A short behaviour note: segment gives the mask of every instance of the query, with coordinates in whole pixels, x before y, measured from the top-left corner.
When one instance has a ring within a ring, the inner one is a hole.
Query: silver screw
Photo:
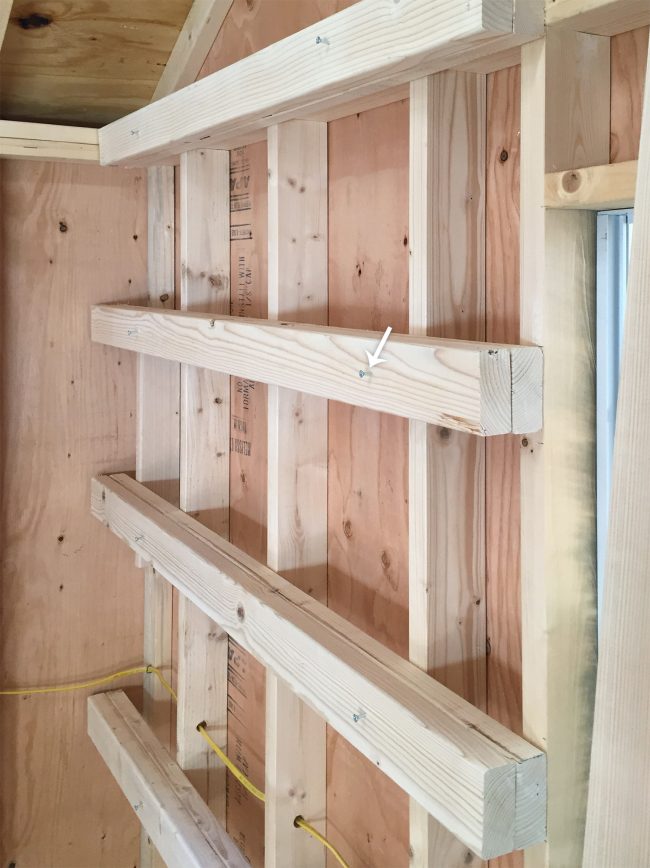
[[[360,720],[366,717],[366,713],[363,711],[361,711],[352,715],[352,718],[355,723],[359,722]]]

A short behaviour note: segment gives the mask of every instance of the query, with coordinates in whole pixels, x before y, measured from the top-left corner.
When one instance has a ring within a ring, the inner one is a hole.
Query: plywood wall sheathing
[[[527,856],[530,865],[555,864],[579,865],[582,857],[596,665],[595,508],[595,217],[593,212],[543,210],[544,173],[608,162],[610,121],[602,106],[609,105],[609,38],[550,29],[545,40],[522,49],[522,156],[521,341],[545,345],[544,432],[521,437],[521,476],[523,655],[523,722],[525,735],[549,752],[548,843]]]
[[[191,6],[192,0],[76,0],[69,2],[58,0],[14,0],[0,59],[0,117],[21,120],[94,126],[107,123],[149,103]]]
[[[87,305],[94,300],[144,301],[146,294],[146,175],[139,171],[107,171],[96,166],[15,161],[0,165],[1,226],[0,305],[2,311],[0,440],[2,461],[0,623],[0,683],[3,687],[64,683],[142,663],[142,582],[131,555],[115,549],[114,539],[87,516],[88,473],[134,466],[136,427],[136,361],[130,354],[90,344]],[[85,693],[0,699],[0,862],[4,865],[64,865],[73,868],[112,868],[137,862],[139,824],[85,734]],[[122,682],[135,702],[141,699],[140,678]]]
[[[327,124],[310,121],[293,121],[268,129],[269,224],[268,233],[268,318],[326,325],[328,299]],[[322,603],[327,603],[327,399],[274,386],[268,386],[268,525],[267,564]],[[265,868],[317,868],[326,864],[326,851],[320,843],[292,824],[299,814],[324,834],[326,829],[326,722],[303,703],[280,677],[266,671],[266,795]]]
[[[228,636],[190,601],[181,594],[178,606],[178,675],[177,758],[180,765],[221,822],[226,822],[226,785],[225,768],[196,730],[197,723],[204,721],[211,737],[224,751],[227,744],[227,688]],[[230,309],[230,161],[228,151],[200,150],[182,156],[178,181],[180,188],[180,305],[183,310],[200,310],[212,313],[228,313]],[[203,368],[181,365],[180,507],[226,539],[229,535],[230,481],[230,377]]]

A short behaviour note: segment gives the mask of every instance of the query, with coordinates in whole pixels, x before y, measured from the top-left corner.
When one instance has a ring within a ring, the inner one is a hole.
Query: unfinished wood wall
[[[407,426],[401,419],[329,402],[328,542],[328,602],[332,608],[404,656],[408,655],[408,531]],[[329,124],[329,324],[408,331],[408,101],[404,101],[336,121]],[[499,437],[488,442],[486,458],[487,695],[489,713],[516,731],[521,731],[521,637],[519,552],[519,438]],[[491,341],[519,341],[519,68],[514,67],[487,76],[486,221],[486,338]],[[335,732],[328,732],[328,834],[354,866],[408,866],[408,799]],[[231,453],[231,539],[259,559],[265,559],[266,521],[266,393],[264,385],[234,381]],[[266,315],[266,147],[261,144],[232,151],[232,313],[244,316]],[[333,0],[236,0],[200,75],[209,74],[351,3]],[[261,787],[264,781],[264,672],[255,662],[231,642],[229,743],[231,752]],[[647,37],[647,28],[613,39],[612,160],[631,159],[638,144],[640,104]],[[228,796],[228,827],[254,866],[263,865],[263,809],[231,779]],[[494,861],[504,868],[522,865],[520,854]]]
[[[132,559],[89,514],[89,480],[97,472],[135,467],[135,356],[89,343],[89,304],[109,300],[136,301],[146,295],[146,175],[141,172],[47,163],[3,161],[0,165],[0,320],[1,446],[2,474],[0,520],[0,684],[12,686],[67,682],[142,663],[142,578]],[[28,868],[108,868],[135,865],[139,825],[86,734],[84,693],[23,698],[0,697],[0,864]]]
[[[142,581],[128,553],[88,516],[88,480],[94,472],[134,467],[135,357],[89,344],[87,307],[95,301],[134,301],[146,295],[146,196],[141,172],[6,162],[0,165],[2,322],[2,601],[0,682],[12,684],[64,680],[142,661]],[[21,868],[107,868],[137,864],[138,823],[86,737],[82,696],[21,700],[0,698],[0,813],[0,859]],[[403,420],[332,403],[329,415],[329,605],[400,653],[407,655],[407,428]],[[408,103],[404,101],[332,123],[329,130],[330,323],[408,331]],[[521,729],[519,577],[519,439],[506,437],[489,441],[486,460],[488,711],[513,729]],[[486,195],[486,336],[495,341],[518,339],[518,274],[519,70],[515,67],[488,76]],[[405,868],[408,864],[408,802],[404,794],[332,731],[328,740],[328,833],[355,868]],[[261,143],[231,152],[231,313],[244,316],[266,316],[267,186],[266,145]],[[266,555],[266,387],[232,378],[230,538],[261,561]],[[347,0],[236,0],[201,74],[213,71],[350,4]],[[262,787],[264,782],[264,676],[262,668],[231,642],[229,673],[229,754]],[[648,28],[614,38],[612,45],[612,162],[636,157]],[[229,829],[255,867],[263,864],[263,810],[231,779],[228,794]],[[521,865],[520,855],[499,860],[500,867]]]

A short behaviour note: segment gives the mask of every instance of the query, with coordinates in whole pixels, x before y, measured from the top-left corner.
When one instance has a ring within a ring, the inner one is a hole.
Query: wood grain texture
[[[136,477],[172,503],[179,503],[179,479],[180,367],[176,362],[140,357],[138,361],[138,388],[136,462]],[[174,308],[175,302],[175,188],[173,167],[151,167],[147,173],[147,248],[148,252],[147,281],[149,306]],[[145,661],[162,669],[169,680],[173,677],[174,600],[171,586],[157,574],[151,564],[144,563],[144,626],[143,649]],[[158,738],[167,748],[172,749],[175,711],[170,696],[157,678],[145,682],[143,714]],[[141,838],[141,868],[161,868],[162,863],[151,841],[143,830]]]
[[[13,0],[1,0],[0,5],[0,48],[2,47],[13,3]]]
[[[135,465],[136,369],[128,354],[91,345],[88,329],[88,305],[94,300],[143,301],[146,295],[146,177],[140,172],[107,172],[96,166],[9,161],[0,165],[2,279],[1,410],[2,497],[1,501],[2,581],[0,585],[0,682],[3,686],[63,683],[142,663],[142,586],[131,556],[115,550],[114,540],[86,519],[89,475]],[[19,699],[4,696],[0,705],[0,861],[4,864],[110,868],[137,862],[139,826],[85,735],[85,695],[80,693]],[[140,700],[139,679],[132,679],[129,694]]]
[[[214,818],[201,796],[192,786],[122,690],[101,694],[88,698],[88,734],[150,837],[169,868],[244,868],[248,864],[223,828]]]
[[[547,26],[558,25],[580,32],[606,36],[613,36],[648,24],[650,20],[650,8],[645,0],[545,0],[545,16]]]
[[[414,79],[536,37],[542,33],[541,7],[533,21],[513,15],[512,4],[498,0],[483,0],[469,6],[450,3],[446,0],[412,0],[404,4],[389,4],[382,0],[361,0],[327,20],[325,36],[320,22],[201,80],[190,89],[183,89],[100,130],[100,157],[105,164],[161,161],[161,157],[199,147],[228,147],[264,137],[263,130],[272,124],[298,118],[313,117],[345,104],[351,112],[353,99],[362,99]]]
[[[616,163],[638,159],[646,63],[648,52],[649,27],[644,27],[615,36],[611,40],[611,98],[610,163]]]
[[[267,386],[239,376],[231,378],[230,485],[230,537],[232,542],[262,562],[266,561],[267,529]],[[231,152],[231,314],[242,317],[265,317],[267,313],[267,150],[265,144],[259,144]],[[234,641],[229,639],[228,700],[228,733],[229,755],[260,789],[264,788],[265,766],[265,669]],[[264,858],[264,806],[229,775],[227,796],[228,830],[254,867],[261,868]]]
[[[545,830],[545,756],[417,668],[283,579],[124,474],[93,480],[92,513],[137,552],[151,559],[168,579],[296,691],[300,697],[475,851],[486,857],[539,841]]]
[[[411,83],[410,108],[410,249],[409,326],[411,333],[481,340],[485,338],[485,179],[486,79],[477,74],[447,72]],[[414,663],[473,704],[484,709],[486,701],[485,536],[484,445],[468,435],[411,421],[409,427],[409,656]],[[410,809],[411,865],[427,868],[430,864],[465,865],[474,860],[466,848],[412,801]]]
[[[0,158],[12,157],[16,158],[99,163],[98,131],[93,129],[50,124],[29,123],[14,121],[0,121]]]
[[[326,324],[328,293],[327,173],[327,124],[298,120],[268,129],[269,218],[268,239],[268,317]],[[322,603],[327,603],[327,400],[271,385],[268,390],[268,565]],[[294,818],[300,814],[323,834],[326,826],[326,726],[324,720],[303,704],[283,680],[267,670],[266,765],[265,788],[265,865],[269,868],[317,868],[326,864],[326,850],[309,835],[295,831]]]
[[[197,724],[205,720],[210,735],[223,750],[227,745],[227,689],[228,639],[226,634],[192,603],[181,596],[178,609],[179,652],[178,656],[177,761],[224,827],[226,820],[226,769],[195,729]],[[181,157],[180,176],[180,247],[181,269],[180,302],[183,310],[200,309],[217,313],[228,313],[230,306],[230,168],[228,152],[196,151]],[[230,380],[229,376],[183,365],[181,373],[180,507],[226,539],[229,534],[229,488]]]
[[[202,67],[207,55],[232,4],[232,0],[194,0],[153,94],[153,101],[194,82]]]
[[[488,344],[481,342],[410,336],[393,332],[381,355],[386,364],[368,374],[365,370],[367,354],[373,354],[383,334],[379,332],[298,324],[286,321],[249,320],[242,322],[239,318],[178,311],[154,311],[140,306],[94,306],[92,313],[93,340],[149,356],[194,365],[380,411],[437,424],[480,436],[539,429],[541,423],[542,351],[538,348]]]
[[[545,178],[545,207],[550,208],[569,208],[595,211],[633,207],[637,175],[637,161],[630,161],[548,174]]]
[[[520,438],[507,435],[490,439],[486,444],[486,599],[488,643],[487,670],[487,712],[516,733],[522,733],[520,546]],[[486,339],[519,341],[519,182],[520,160],[520,70],[518,66],[488,75],[487,83],[486,208]],[[524,855],[516,853],[491,862],[491,868],[522,868]]]
[[[647,735],[650,724],[650,692],[647,679],[643,676],[644,662],[650,659],[650,639],[646,625],[650,616],[650,592],[647,580],[647,565],[650,560],[650,539],[647,504],[650,463],[643,434],[650,413],[648,367],[642,359],[650,331],[650,313],[647,290],[650,274],[650,71],[646,78],[633,239],[631,251],[613,463],[613,477],[599,661],[584,859],[583,866],[600,865],[607,868],[622,864],[635,868],[646,865],[650,848],[650,824],[647,812],[635,794],[644,793],[650,768],[650,752]]]
[[[521,275],[521,340],[544,343],[544,434],[521,438],[521,459],[523,712],[524,734],[549,752],[548,843],[526,855],[526,865],[580,864],[582,857],[596,662],[595,390],[594,330],[595,324],[595,215],[584,211],[543,211],[544,172],[606,162],[609,150],[609,119],[600,109],[609,103],[609,46],[607,38],[550,30],[545,40],[522,50]]]
[[[36,6],[29,0],[14,0],[6,38],[0,54],[0,115],[5,118],[91,125],[105,124],[149,102],[191,5],[191,0],[113,0],[108,4],[102,0],[41,0]],[[36,13],[48,22],[43,26],[20,26],[21,19],[28,19]]]
[[[406,658],[408,653],[408,425],[404,420],[330,401],[329,414],[328,537],[328,606],[369,634]],[[329,124],[330,325],[383,329],[390,324],[395,330],[408,331],[408,207],[409,115],[408,102],[401,102]],[[403,868],[408,865],[408,798],[389,780],[332,729],[328,738],[328,835],[355,868],[383,864]]]

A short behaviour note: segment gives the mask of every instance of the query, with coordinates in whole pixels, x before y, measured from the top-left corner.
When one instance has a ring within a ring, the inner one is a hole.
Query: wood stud
[[[327,184],[327,124],[295,120],[269,129],[268,144],[269,200],[268,263],[268,318],[326,324],[328,283]],[[322,603],[327,603],[327,399],[271,385],[268,390],[268,532],[267,561],[270,567]],[[325,834],[326,796],[326,728],[323,719],[301,701],[281,678],[269,669],[266,674],[266,804],[265,865],[269,868],[317,868],[326,864],[326,854],[322,845],[293,826],[294,817],[301,815]]]

